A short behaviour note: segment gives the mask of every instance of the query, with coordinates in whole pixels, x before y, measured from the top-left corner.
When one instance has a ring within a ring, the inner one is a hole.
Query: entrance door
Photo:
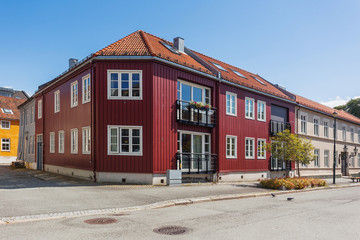
[[[343,176],[348,176],[349,174],[349,170],[348,157],[348,153],[344,152],[341,152],[341,172]]]
[[[37,138],[37,153],[36,151],[37,155],[36,159],[37,161],[37,170],[42,170],[43,168],[43,137],[42,135],[38,135]]]

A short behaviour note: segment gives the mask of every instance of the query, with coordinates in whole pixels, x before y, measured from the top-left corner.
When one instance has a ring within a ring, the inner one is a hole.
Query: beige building
[[[360,148],[360,119],[342,110],[337,110],[323,105],[302,97],[296,95],[296,100],[298,104],[295,114],[296,114],[295,132],[300,136],[310,139],[315,147],[314,152],[316,159],[307,166],[300,166],[300,172],[301,176],[328,176],[333,174],[334,150],[334,118],[333,113],[337,112],[336,125],[336,132],[335,136],[336,142],[336,149],[335,153],[336,159],[336,176],[346,176],[352,174],[359,174],[360,170],[360,154],[357,153]]]

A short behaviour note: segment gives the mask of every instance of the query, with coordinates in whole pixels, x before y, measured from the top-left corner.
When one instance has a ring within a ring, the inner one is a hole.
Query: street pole
[[[333,184],[335,184],[335,180],[336,168],[336,119],[337,113],[335,112],[333,113],[334,119],[334,135],[333,133],[334,137],[334,154],[333,169]]]

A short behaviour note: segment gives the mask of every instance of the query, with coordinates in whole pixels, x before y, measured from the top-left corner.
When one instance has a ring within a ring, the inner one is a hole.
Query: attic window
[[[247,79],[244,75],[239,72],[235,70],[231,69],[235,74],[243,78]]]
[[[180,53],[177,49],[170,45],[164,42],[160,42],[160,43],[173,53],[181,55],[180,54]]]
[[[266,84],[262,81],[256,77],[254,76],[250,76],[252,77],[260,83],[266,86]]]
[[[209,61],[211,63],[219,69],[223,71],[227,71],[226,72],[228,71],[225,69],[220,65],[216,63]]]
[[[11,109],[1,108],[2,112],[8,114],[13,114],[13,113]]]

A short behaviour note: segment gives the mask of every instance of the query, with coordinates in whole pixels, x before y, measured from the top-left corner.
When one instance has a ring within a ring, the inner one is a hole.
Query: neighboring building
[[[37,167],[35,160],[35,137],[36,139],[35,130],[35,99],[32,97],[17,107],[20,112],[20,120],[19,137],[18,150],[17,159],[24,161],[27,168],[36,169],[42,170],[41,166]]]
[[[16,160],[17,150],[18,144],[19,124],[20,114],[17,106],[24,102],[25,100],[12,97],[0,96],[0,139],[1,143],[0,154],[0,164],[11,164],[11,162]]]
[[[36,155],[36,159],[43,170],[101,181],[113,181],[154,184],[164,184],[166,180],[166,170],[171,169],[181,169],[185,178],[206,178],[212,180],[250,180],[266,177],[282,175],[277,161],[270,161],[270,154],[266,154],[262,146],[269,142],[269,137],[286,128],[294,132],[295,116],[295,101],[260,76],[222,62],[186,48],[183,39],[175,38],[173,43],[141,31],[137,31],[97,52],[79,63],[71,61],[70,69],[57,78],[41,86],[34,96],[36,109],[35,114]]]
[[[15,98],[21,99],[25,99],[25,100],[29,98],[29,97],[25,91],[20,91],[14,90],[10,88],[8,88],[0,87],[0,96],[14,97]]]

